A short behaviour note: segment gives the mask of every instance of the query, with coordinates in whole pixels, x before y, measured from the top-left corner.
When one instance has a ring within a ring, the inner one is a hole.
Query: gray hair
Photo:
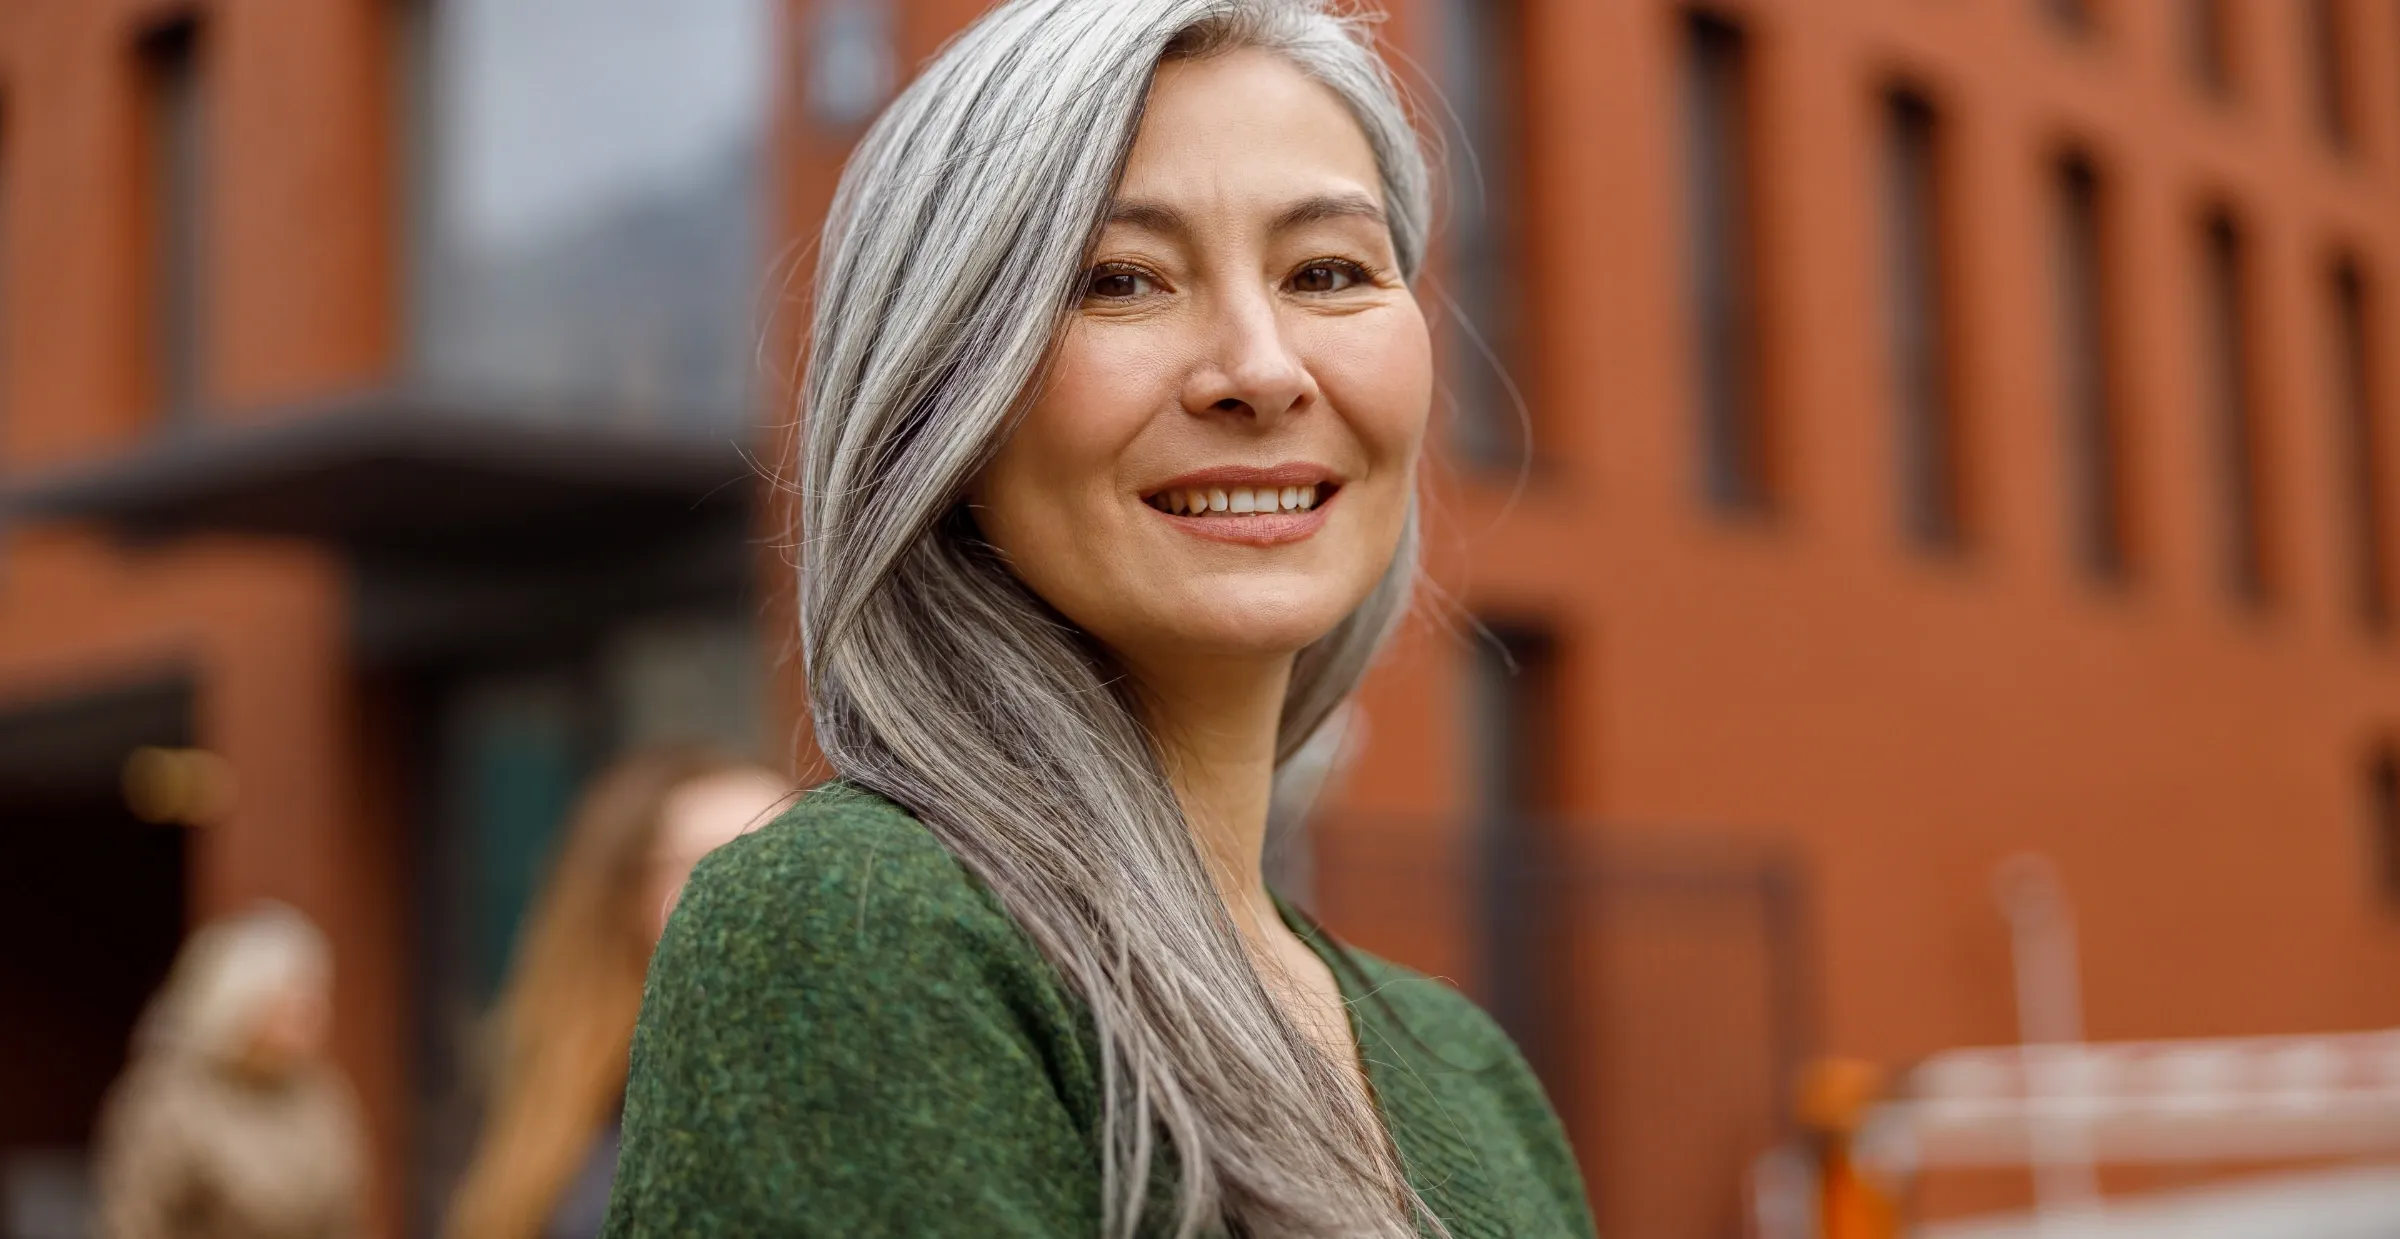
[[[998,899],[1090,1008],[1100,1038],[1106,1109],[1102,1146],[1107,1234],[1128,1237],[1143,1223],[1154,1159],[1170,1154],[1179,1184],[1176,1235],[1227,1222],[1244,1235],[1413,1235],[1419,1222],[1443,1230],[1408,1185],[1380,1119],[1347,1070],[1314,1048],[1266,991],[1203,862],[1120,666],[1028,589],[979,536],[961,492],[1008,435],[1072,305],[1160,61],[1257,47],[1280,55],[1345,101],[1374,152],[1399,265],[1413,279],[1423,258],[1429,212],[1427,163],[1399,94],[1358,23],[1315,0],[1006,0],[952,41],[868,131],[847,166],[824,231],[802,401],[800,624],[817,740],[834,771],[911,809]],[[1417,564],[1414,504],[1399,551],[1364,604],[1298,656],[1278,727],[1278,762],[1290,758],[1347,696],[1407,606]]]

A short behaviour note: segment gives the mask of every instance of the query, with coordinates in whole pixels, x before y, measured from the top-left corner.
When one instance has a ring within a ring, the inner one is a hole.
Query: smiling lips
[[[1212,540],[1264,546],[1300,541],[1324,525],[1326,505],[1340,488],[1325,469],[1306,464],[1265,469],[1225,468],[1201,471],[1179,477],[1145,495],[1144,502],[1185,531]]]

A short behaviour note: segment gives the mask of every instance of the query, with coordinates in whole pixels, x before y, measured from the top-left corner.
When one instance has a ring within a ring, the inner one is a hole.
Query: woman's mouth
[[[1182,475],[1142,496],[1143,502],[1181,531],[1207,540],[1261,547],[1277,546],[1305,540],[1325,525],[1328,507],[1343,486],[1326,468],[1301,462],[1268,468],[1223,467]]]
[[[1217,517],[1248,517],[1312,511],[1336,489],[1330,482],[1305,485],[1269,486],[1213,486],[1171,487],[1145,497],[1145,502],[1154,509],[1173,515]]]

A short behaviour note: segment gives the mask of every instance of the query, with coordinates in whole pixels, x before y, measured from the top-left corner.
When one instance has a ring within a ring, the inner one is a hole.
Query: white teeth
[[[1193,515],[1216,513],[1243,515],[1312,510],[1318,504],[1319,492],[1317,486],[1289,486],[1278,488],[1193,488],[1162,491],[1148,500],[1151,505],[1170,514]]]

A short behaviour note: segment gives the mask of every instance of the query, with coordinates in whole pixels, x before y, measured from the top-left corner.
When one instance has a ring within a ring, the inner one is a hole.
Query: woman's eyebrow
[[[1384,211],[1371,196],[1357,191],[1309,196],[1287,206],[1271,221],[1270,231],[1281,232],[1332,219],[1360,218],[1381,226],[1388,226]],[[1128,227],[1166,237],[1189,236],[1192,230],[1186,214],[1164,203],[1136,199],[1112,201],[1105,221],[1107,225]]]
[[[1362,218],[1380,226],[1388,226],[1384,212],[1374,199],[1364,193],[1349,192],[1314,196],[1300,200],[1279,213],[1272,225],[1273,231],[1280,232],[1327,220],[1343,218]]]
[[[1111,203],[1105,223],[1112,226],[1121,225],[1163,236],[1187,236],[1190,230],[1185,216],[1175,208],[1163,204],[1138,200],[1119,200]]]

